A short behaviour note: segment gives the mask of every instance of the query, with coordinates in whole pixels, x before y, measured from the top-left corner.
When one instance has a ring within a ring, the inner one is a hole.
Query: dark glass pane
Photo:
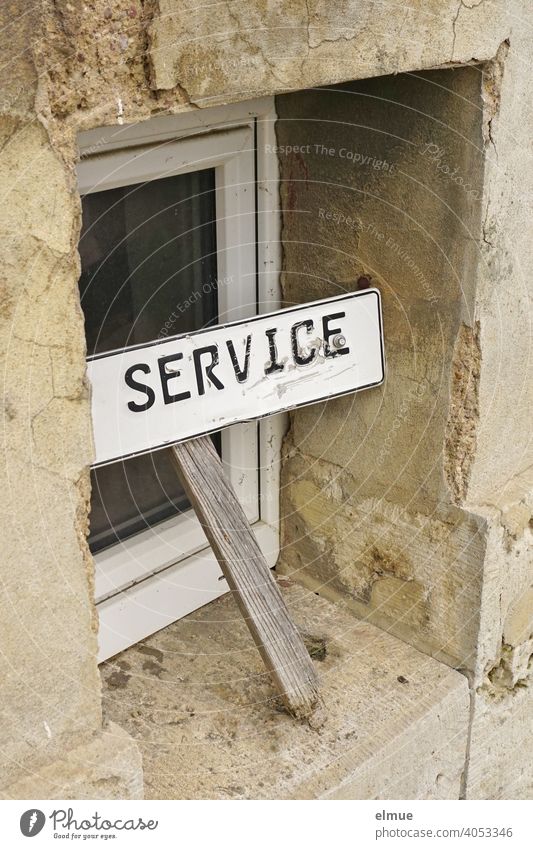
[[[83,199],[83,225],[79,248],[82,262],[80,285],[81,301],[85,316],[88,355],[197,329],[213,321],[217,315],[214,169],[210,169],[87,195]]]
[[[141,184],[90,194],[82,199],[83,225],[79,248],[82,264],[80,291],[85,320],[88,354],[111,350],[205,327],[217,320],[215,188],[213,168]],[[94,470],[92,476],[91,531],[89,541],[92,551],[98,551],[190,507],[167,452],[163,450]]]
[[[189,509],[190,504],[181,486],[168,451],[163,450],[105,466],[92,471],[92,488],[90,521],[91,527],[89,542],[92,551],[97,552],[150,527],[171,516]],[[213,440],[220,454],[220,434],[215,434]]]

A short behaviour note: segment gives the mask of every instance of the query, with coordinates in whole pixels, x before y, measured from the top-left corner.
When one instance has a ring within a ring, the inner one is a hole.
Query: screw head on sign
[[[341,334],[336,334],[332,339],[332,346],[336,349],[340,349],[346,346],[346,340],[345,336]]]

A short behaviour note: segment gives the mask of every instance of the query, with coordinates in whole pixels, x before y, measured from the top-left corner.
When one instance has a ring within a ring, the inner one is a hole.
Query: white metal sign
[[[96,454],[95,465],[100,465],[160,448],[217,430],[236,423],[255,419],[378,385],[385,379],[380,294],[374,288],[263,315],[205,330],[92,356],[88,360],[88,372],[92,387],[92,409]]]

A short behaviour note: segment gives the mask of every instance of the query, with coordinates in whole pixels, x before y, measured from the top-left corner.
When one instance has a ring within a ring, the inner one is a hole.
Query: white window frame
[[[78,168],[79,191],[82,195],[204,168],[215,168],[218,301],[220,322],[236,320],[280,308],[280,251],[279,178],[274,129],[276,117],[273,98],[264,98],[247,103],[152,119],[140,124],[92,130],[79,135],[80,161]],[[95,595],[99,617],[99,662],[106,659],[229,591],[193,509],[129,538],[95,555]],[[279,471],[281,443],[286,427],[286,416],[282,415],[222,430],[222,461],[271,568],[279,555]]]

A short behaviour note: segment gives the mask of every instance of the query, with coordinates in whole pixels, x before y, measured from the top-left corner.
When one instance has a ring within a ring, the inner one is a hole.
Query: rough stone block
[[[143,799],[142,765],[139,750],[130,736],[113,723],[109,723],[107,728],[86,744],[68,752],[63,759],[56,761],[37,771],[28,774],[0,792],[3,799]]]
[[[293,443],[305,453],[349,470],[357,481],[360,499],[377,497],[408,506],[409,512],[432,515],[439,505],[463,497],[475,436],[479,355],[473,321],[483,171],[482,106],[482,78],[478,69],[469,68],[358,81],[324,89],[279,96],[276,101],[279,118],[276,127],[280,156],[284,251],[283,292],[287,303],[304,302],[375,284],[382,292],[387,381],[381,388],[295,411],[293,418]]]
[[[456,0],[417,0],[407,11],[402,7],[389,7],[386,14],[376,13],[375,4],[366,0],[346,0],[333,6],[325,0],[276,0],[267,4],[237,0],[217,7],[217,14],[213,15],[212,8],[199,0],[193,3],[182,0],[156,0],[151,24],[149,53],[152,70],[152,86],[157,89],[170,89],[179,84],[193,103],[211,103],[232,95],[240,98],[260,93],[312,87],[317,84],[373,76],[454,62],[486,59],[492,57],[506,34],[506,6],[503,0],[487,0],[483,3],[457,5]]]
[[[533,711],[533,691],[527,679],[521,679],[513,687],[483,687],[475,694],[471,736],[469,762],[467,768],[466,799],[533,799],[533,774],[531,740],[531,730]]]
[[[440,511],[429,517],[381,498],[359,499],[357,479],[344,469],[311,457],[287,446],[283,467],[282,545],[278,570],[353,611],[357,616],[383,628],[442,661],[458,668],[474,670],[477,656],[484,558],[487,534],[485,519],[455,508]]]

